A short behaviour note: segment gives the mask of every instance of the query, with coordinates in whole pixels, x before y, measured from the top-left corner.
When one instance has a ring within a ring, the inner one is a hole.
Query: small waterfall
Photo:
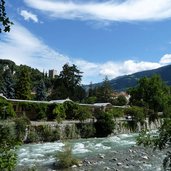
[[[25,134],[23,140],[24,143],[27,139],[29,131],[28,126],[25,128]]]

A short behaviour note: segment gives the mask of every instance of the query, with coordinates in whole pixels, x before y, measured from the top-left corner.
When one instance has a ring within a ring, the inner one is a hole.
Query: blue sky
[[[14,1],[6,0],[6,7],[8,15],[14,23],[10,33],[2,33],[0,36],[0,59],[10,59],[16,62],[16,64],[26,64],[42,71],[44,70],[55,69],[59,72],[65,63],[76,64],[80,70],[84,72],[82,82],[84,84],[88,84],[92,81],[94,83],[102,81],[106,75],[110,79],[123,75],[145,70],[157,68],[171,63],[171,0],[86,0],[20,0]]]

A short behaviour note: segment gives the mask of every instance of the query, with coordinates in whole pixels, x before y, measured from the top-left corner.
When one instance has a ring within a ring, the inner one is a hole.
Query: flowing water
[[[91,171],[89,170],[96,171],[104,170],[133,171],[162,171],[162,161],[164,157],[164,153],[160,151],[154,151],[150,148],[146,149],[142,147],[137,147],[135,142],[137,134],[123,134],[119,135],[106,138],[95,138],[87,139],[71,140],[68,142],[72,147],[72,152],[75,157],[83,161],[83,166],[78,168],[71,168],[67,170],[86,171]],[[54,157],[56,153],[57,153],[63,149],[64,143],[59,141],[52,143],[32,144],[22,145],[18,151],[19,160],[17,170],[25,170],[22,168],[30,168],[35,165],[39,170],[44,171],[49,171],[54,169],[53,164],[55,161]]]

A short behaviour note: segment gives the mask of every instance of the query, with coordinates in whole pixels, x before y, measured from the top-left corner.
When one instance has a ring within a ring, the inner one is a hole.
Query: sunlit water
[[[160,151],[153,152],[152,149],[145,149],[141,147],[135,147],[136,142],[135,141],[137,134],[122,134],[120,135],[114,136],[106,138],[96,138],[75,140],[71,140],[68,142],[72,147],[72,151],[73,155],[81,160],[88,161],[89,163],[79,168],[71,168],[68,170],[81,170],[79,171],[88,170],[86,171],[93,170],[91,171],[98,170],[109,170],[130,171],[162,171],[162,161],[164,157],[164,153]],[[49,170],[55,161],[54,155],[61,151],[64,143],[60,141],[59,142],[38,144],[33,144],[23,145],[18,151],[19,160],[18,161],[18,166],[17,170],[23,170],[20,168],[29,168],[33,166],[40,168],[40,170]]]

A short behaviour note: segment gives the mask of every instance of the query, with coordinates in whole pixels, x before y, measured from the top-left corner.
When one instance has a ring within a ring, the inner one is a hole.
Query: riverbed
[[[165,156],[165,152],[161,151],[153,151],[153,149],[136,146],[136,138],[139,134],[120,134],[120,135],[103,138],[97,138],[70,140],[66,142],[72,147],[72,152],[75,157],[83,161],[83,165],[79,167],[70,168],[65,170],[70,171],[101,171],[105,170],[124,171],[163,171],[162,162]],[[62,150],[65,144],[61,141],[56,141],[58,142],[51,143],[29,144],[21,146],[18,151],[18,162],[17,171],[18,171],[34,167],[38,168],[38,170],[43,171],[48,171],[55,170],[54,161],[55,163],[55,154]]]

